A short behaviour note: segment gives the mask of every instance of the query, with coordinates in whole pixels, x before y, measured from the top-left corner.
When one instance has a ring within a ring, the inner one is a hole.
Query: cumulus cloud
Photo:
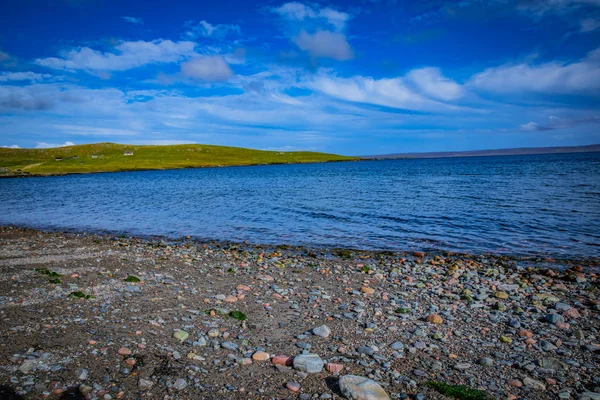
[[[23,81],[41,81],[47,79],[51,79],[53,76],[50,74],[42,74],[31,72],[2,72],[0,75],[0,82]]]
[[[592,18],[587,18],[580,21],[580,33],[585,33],[594,31],[600,28],[600,21],[596,19]]]
[[[213,25],[204,20],[203,20],[196,24],[191,21],[187,22],[186,25],[187,31],[185,32],[185,36],[192,39],[196,39],[202,37],[223,38],[229,35],[234,34],[241,35],[241,30],[238,25],[222,24]]]
[[[288,2],[279,7],[271,9],[273,12],[288,20],[293,21],[319,20],[338,31],[343,30],[351,16],[347,13],[338,11],[327,7],[323,8],[313,7],[297,2]]]
[[[75,145],[73,142],[67,141],[63,143],[62,144],[58,143],[36,142],[36,148],[40,149],[49,148],[65,147],[69,146],[73,146]]]
[[[20,148],[20,146],[16,144],[12,144],[14,145],[6,145],[0,146],[1,147],[3,148],[18,149]]]
[[[341,61],[350,60],[353,56],[353,52],[344,35],[340,33],[320,30],[313,34],[310,34],[303,30],[298,35],[292,38],[292,41],[302,50],[307,52],[311,57],[318,58],[329,58]]]
[[[288,2],[276,8],[270,10],[279,15],[286,23],[285,33],[300,49],[308,53],[313,59],[322,58],[328,58],[340,61],[350,60],[353,56],[353,52],[344,32],[348,20],[352,17],[348,14],[328,7],[322,8],[315,6],[311,6],[296,2]]]
[[[469,85],[477,90],[489,91],[499,93],[525,93],[523,92],[566,94],[575,95],[580,94],[600,96],[600,48],[591,52],[582,60],[570,63],[550,62],[537,65],[526,64],[506,65],[487,69],[473,76],[469,81]]]
[[[233,72],[222,56],[201,56],[184,63],[181,66],[181,72],[184,77],[198,80],[214,82],[226,80],[233,75]]]
[[[140,18],[133,17],[129,16],[123,16],[120,18],[127,22],[134,24],[138,24],[139,25],[144,24],[143,20]]]
[[[54,69],[95,71],[122,71],[142,66],[147,64],[179,62],[195,55],[195,42],[185,41],[174,42],[170,40],[157,39],[153,41],[122,41],[114,47],[114,52],[103,52],[86,47],[81,47],[64,52],[60,57],[43,58],[35,60],[35,64]]]

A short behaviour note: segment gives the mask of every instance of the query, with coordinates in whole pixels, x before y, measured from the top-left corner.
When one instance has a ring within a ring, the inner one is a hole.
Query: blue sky
[[[582,145],[600,142],[600,0],[498,0],[422,1],[378,0],[323,2],[248,1],[236,0],[205,2],[200,1],[8,0],[0,12],[0,146],[44,147],[105,141],[140,144],[200,143],[282,150],[314,150],[356,155],[422,151],[442,151],[518,147]]]

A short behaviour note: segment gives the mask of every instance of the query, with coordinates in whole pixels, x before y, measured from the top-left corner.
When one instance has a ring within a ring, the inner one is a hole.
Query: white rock
[[[354,375],[344,375],[339,380],[339,385],[342,395],[346,398],[352,400],[389,400],[390,398],[380,385],[376,382],[368,378]]]

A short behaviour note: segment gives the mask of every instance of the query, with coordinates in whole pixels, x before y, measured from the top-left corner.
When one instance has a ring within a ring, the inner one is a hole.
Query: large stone
[[[300,355],[295,357],[293,363],[293,367],[297,370],[309,373],[317,373],[321,372],[324,366],[324,362],[318,355],[314,354],[309,354],[307,355]]]
[[[151,389],[154,383],[152,381],[141,378],[138,382],[138,388],[141,390],[147,390]]]
[[[355,400],[389,400],[390,398],[380,385],[371,379],[364,377],[352,375],[344,375],[339,380],[339,385],[341,393],[346,399]]]
[[[312,332],[315,335],[323,338],[327,338],[331,333],[331,329],[327,326],[326,325],[322,325],[313,329]]]
[[[523,382],[525,386],[536,390],[541,390],[545,391],[546,390],[546,386],[543,382],[527,377],[523,379]]]

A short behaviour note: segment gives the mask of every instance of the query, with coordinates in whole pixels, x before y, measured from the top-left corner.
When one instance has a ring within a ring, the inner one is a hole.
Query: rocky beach
[[[0,227],[0,398],[5,399],[390,399],[600,399],[600,310],[598,260],[523,259],[501,256],[440,253],[333,250],[160,239],[77,233],[62,233]]]

